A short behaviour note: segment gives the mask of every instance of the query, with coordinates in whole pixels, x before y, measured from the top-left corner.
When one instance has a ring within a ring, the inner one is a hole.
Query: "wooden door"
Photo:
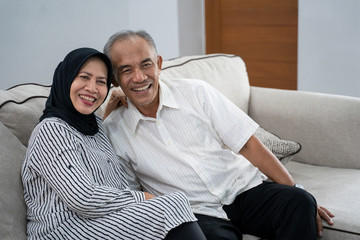
[[[206,53],[229,53],[238,55],[243,58],[246,64],[251,86],[256,86],[285,89],[297,90],[297,60],[298,0],[205,0],[206,42]]]

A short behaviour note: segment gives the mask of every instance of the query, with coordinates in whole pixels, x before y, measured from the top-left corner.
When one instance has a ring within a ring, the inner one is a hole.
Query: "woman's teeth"
[[[85,96],[81,96],[83,95],[79,96],[83,99],[88,100],[86,101],[94,102],[95,100],[96,99],[91,97]]]

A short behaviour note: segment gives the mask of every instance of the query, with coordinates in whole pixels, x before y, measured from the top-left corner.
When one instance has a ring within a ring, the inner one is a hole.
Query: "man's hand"
[[[121,106],[128,107],[126,96],[124,94],[120,89],[116,89],[114,90],[113,90],[109,100],[106,106],[103,118],[103,122],[105,120],[112,111]]]
[[[330,211],[323,207],[319,206],[318,205],[317,218],[316,217],[317,224],[318,236],[321,237],[322,237],[323,229],[322,219],[324,219],[329,225],[333,225],[334,224],[331,218],[335,217],[334,216]]]
[[[145,199],[146,200],[148,200],[154,198],[154,197],[151,193],[145,192],[144,191]]]

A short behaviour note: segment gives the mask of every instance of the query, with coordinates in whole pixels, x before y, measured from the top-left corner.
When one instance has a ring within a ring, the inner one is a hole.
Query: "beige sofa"
[[[306,92],[250,87],[244,63],[240,57],[232,55],[220,54],[184,57],[172,60],[165,61],[163,66],[162,77],[176,77],[197,78],[205,80],[214,85],[231,100],[246,112],[266,130],[280,137],[281,144],[286,143],[290,140],[299,143],[302,147],[300,152],[294,151],[287,156],[288,163],[283,162],[295,179],[314,195],[320,204],[326,207],[336,215],[334,219],[335,226],[325,226],[323,239],[351,240],[360,238],[360,99],[342,96]],[[33,84],[23,84],[7,90],[0,90],[0,187],[0,211],[2,215],[0,221],[0,239],[26,239],[26,209],[23,198],[23,193],[20,175],[20,169],[31,132],[43,110],[45,101],[49,93],[49,87]],[[97,114],[102,115],[104,107],[98,110]],[[252,236],[245,236],[245,239],[258,239]]]

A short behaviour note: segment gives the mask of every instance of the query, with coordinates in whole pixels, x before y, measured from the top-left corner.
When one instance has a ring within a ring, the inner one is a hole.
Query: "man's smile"
[[[136,92],[140,92],[147,91],[152,85],[153,84],[149,83],[147,85],[140,87],[132,88],[131,90]]]

